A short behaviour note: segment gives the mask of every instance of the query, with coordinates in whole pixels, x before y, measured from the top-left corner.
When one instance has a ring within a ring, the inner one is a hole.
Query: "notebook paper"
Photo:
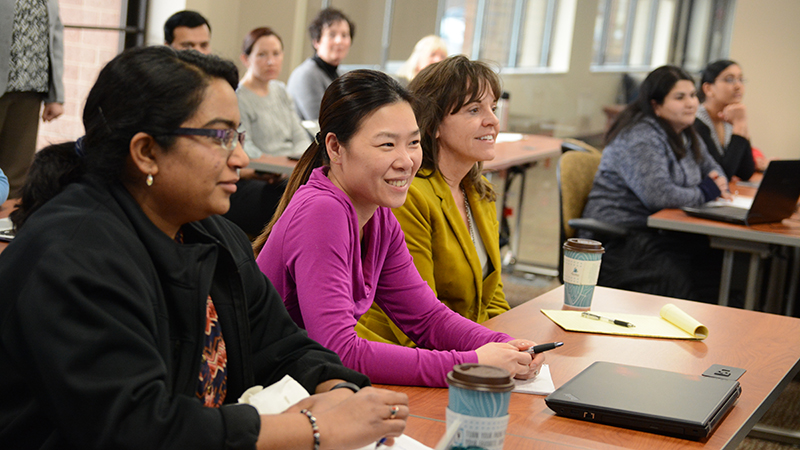
[[[667,304],[662,307],[659,316],[652,316],[618,313],[591,311],[596,314],[632,323],[636,326],[629,328],[605,322],[581,317],[582,311],[552,310],[541,310],[547,317],[567,331],[646,337],[699,340],[707,339],[708,329],[698,321],[684,312],[673,304]]]

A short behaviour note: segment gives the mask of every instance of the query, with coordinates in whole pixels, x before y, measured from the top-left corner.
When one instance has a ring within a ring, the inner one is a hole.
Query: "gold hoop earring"
[[[146,185],[148,186],[152,186],[154,181],[154,178],[152,174],[148,174],[146,178]]]

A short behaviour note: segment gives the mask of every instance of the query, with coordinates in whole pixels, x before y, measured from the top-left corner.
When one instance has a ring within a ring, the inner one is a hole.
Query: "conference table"
[[[629,337],[564,331],[542,313],[540,309],[561,309],[564,294],[562,286],[512,309],[484,323],[488,328],[541,343],[562,341],[565,345],[545,354],[556,389],[597,360],[699,375],[715,364],[747,369],[740,379],[742,393],[738,401],[710,437],[697,441],[688,440],[556,416],[545,404],[543,396],[512,393],[504,450],[553,449],[735,449],[800,370],[800,319],[778,315],[600,287],[595,289],[592,310],[611,314],[619,312],[657,316],[663,304],[672,303],[708,327],[710,335],[703,341]],[[409,397],[410,415],[405,434],[433,448],[446,430],[445,417],[448,389],[399,386],[380,386],[406,393]]]
[[[694,217],[688,215],[680,209],[664,209],[650,216],[647,222],[648,227],[710,236],[711,247],[723,249],[722,273],[719,296],[719,304],[727,306],[732,278],[734,256],[735,252],[750,253],[750,259],[745,294],[745,309],[754,309],[757,305],[761,274],[761,261],[773,254],[775,245],[792,248],[794,265],[790,271],[789,289],[785,296],[787,300],[785,310],[781,312],[791,316],[793,301],[796,295],[800,270],[800,214],[796,214],[789,218],[777,223],[758,224],[747,226]],[[786,271],[777,270],[773,268],[769,282],[767,296],[769,306],[774,309],[778,308],[779,298],[782,294],[783,276]],[[731,190],[739,195],[750,197],[755,195],[755,188],[731,182]]]

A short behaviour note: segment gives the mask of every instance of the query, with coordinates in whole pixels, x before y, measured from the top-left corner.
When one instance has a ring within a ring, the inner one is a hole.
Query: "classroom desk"
[[[582,421],[557,416],[545,405],[543,396],[512,393],[510,405],[510,418],[504,450],[552,448],[593,449],[735,449],[788,384],[800,371],[800,319],[708,304],[600,287],[594,292],[593,309],[598,311],[656,315],[664,304],[673,303],[708,327],[710,336],[702,341],[626,337],[565,331],[541,313],[539,309],[559,309],[563,301],[563,285],[484,323],[488,328],[542,343],[563,340],[564,346],[545,354],[556,388],[596,361],[608,361],[699,375],[715,363],[748,370],[739,380],[742,386],[741,397],[713,434],[704,440],[693,441]],[[409,421],[407,435],[433,447],[445,430],[446,389],[392,386],[382,386],[408,394],[413,421]]]
[[[260,157],[255,159],[251,159],[248,168],[261,172],[272,173],[277,174],[290,175],[298,162],[285,156],[275,156],[263,155]]]
[[[772,245],[795,247],[795,255],[800,251],[800,215],[796,214],[790,218],[778,223],[761,224],[746,226],[699,218],[691,217],[679,209],[666,209],[649,216],[647,223],[648,227],[691,233],[709,235],[712,248],[719,248],[723,250],[723,262],[719,296],[719,304],[727,306],[732,278],[733,258],[735,251],[750,253],[750,261],[745,296],[745,309],[754,309],[758,296],[760,261],[770,255]],[[791,274],[789,300],[786,312],[790,314],[794,294],[791,290],[796,289],[799,272],[798,267],[794,267]],[[774,282],[769,287],[773,290],[766,295],[771,301],[776,296]],[[795,265],[799,259],[795,256]],[[742,188],[738,188],[742,194]]]
[[[520,182],[519,193],[514,210],[514,226],[511,233],[509,245],[510,253],[504,260],[510,268],[552,276],[558,276],[557,266],[552,268],[542,267],[522,263],[518,259],[522,235],[521,231],[523,214],[525,203],[525,181],[528,168],[549,158],[556,158],[560,155],[562,140],[548,136],[538,135],[522,135],[521,139],[513,141],[501,141],[496,144],[496,155],[494,159],[484,163],[483,170],[485,174],[499,174],[502,179],[502,188],[498,194],[499,215],[498,219],[501,220],[506,206],[502,201],[511,187],[508,175],[509,171],[514,170],[519,174]],[[512,133],[505,136],[513,136]]]

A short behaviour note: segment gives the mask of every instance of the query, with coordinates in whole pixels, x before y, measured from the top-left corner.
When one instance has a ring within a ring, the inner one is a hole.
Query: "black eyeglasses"
[[[194,128],[177,128],[170,134],[177,135],[183,135],[204,136],[213,138],[219,141],[221,147],[228,152],[227,156],[229,157],[232,152],[236,147],[236,142],[243,146],[245,139],[245,131],[238,131],[234,129],[216,129]]]

